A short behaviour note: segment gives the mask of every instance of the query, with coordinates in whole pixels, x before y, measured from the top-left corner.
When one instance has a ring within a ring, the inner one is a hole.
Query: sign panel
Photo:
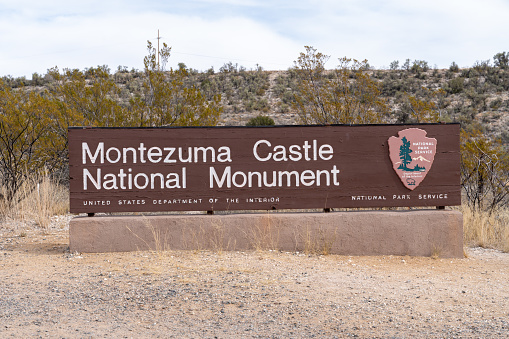
[[[461,205],[460,181],[459,124],[420,124],[415,125],[360,125],[245,127],[147,128],[69,128],[69,138],[71,213],[238,210],[240,210],[429,206]]]

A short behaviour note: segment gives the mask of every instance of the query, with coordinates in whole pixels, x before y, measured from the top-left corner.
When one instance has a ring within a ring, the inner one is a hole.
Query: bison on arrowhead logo
[[[413,190],[423,181],[432,166],[436,152],[437,140],[433,138],[426,138],[427,131],[416,128],[410,128],[398,132],[398,137],[391,136],[388,141],[390,158],[394,169],[400,178],[402,182],[408,189]]]

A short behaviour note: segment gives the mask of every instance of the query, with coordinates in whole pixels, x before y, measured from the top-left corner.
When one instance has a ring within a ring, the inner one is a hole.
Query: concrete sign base
[[[264,213],[216,215],[188,215],[114,216],[77,217],[70,221],[70,252],[117,252],[141,250],[161,251],[166,250],[274,250],[343,255],[389,255],[438,256],[444,258],[463,258],[463,221],[461,212],[445,210],[413,210],[411,211],[359,211],[320,213]]]

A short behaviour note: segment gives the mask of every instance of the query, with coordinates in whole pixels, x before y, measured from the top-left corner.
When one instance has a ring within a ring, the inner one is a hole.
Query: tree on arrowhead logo
[[[398,137],[392,136],[388,139],[389,150],[389,154],[395,171],[400,178],[402,182],[408,189],[413,190],[423,181],[432,166],[436,152],[437,140],[434,138],[426,138],[427,132],[424,130],[416,128],[410,128],[398,132]]]

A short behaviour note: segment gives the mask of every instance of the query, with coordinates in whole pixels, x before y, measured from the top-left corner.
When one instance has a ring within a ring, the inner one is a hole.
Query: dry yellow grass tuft
[[[14,198],[14,202],[10,205],[4,203],[0,205],[0,216],[4,218],[19,222],[24,225],[34,224],[45,229],[50,225],[53,216],[66,214],[69,210],[69,193],[68,188],[60,184],[54,179],[47,175],[38,175],[34,174],[24,183]],[[0,193],[4,191],[4,187],[0,187]]]
[[[471,246],[476,246],[500,249],[505,252],[509,252],[509,208],[499,208],[490,213],[473,209],[467,206],[462,206],[461,210],[463,214],[464,224],[464,236],[465,244]]]

